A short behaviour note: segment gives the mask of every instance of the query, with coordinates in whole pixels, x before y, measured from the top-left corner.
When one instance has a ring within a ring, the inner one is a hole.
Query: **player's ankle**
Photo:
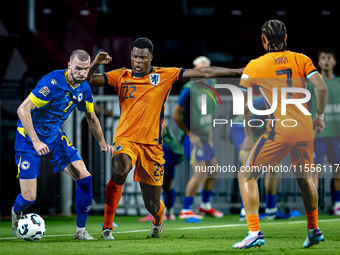
[[[260,230],[258,231],[250,231],[248,232],[250,236],[257,235],[259,235],[257,234],[261,231]]]
[[[277,207],[273,207],[275,208],[265,208],[265,213],[268,214],[273,214],[277,212],[278,211]]]
[[[192,212],[192,209],[184,209],[184,208],[180,211],[184,213],[188,212]]]
[[[310,234],[314,234],[313,233],[316,228],[312,229],[307,228],[307,234],[312,235]]]
[[[83,231],[85,230],[85,227],[78,227],[77,225],[76,230],[76,232]]]
[[[212,208],[211,203],[212,202],[205,202],[207,203],[201,202],[200,207],[205,210],[210,210]]]

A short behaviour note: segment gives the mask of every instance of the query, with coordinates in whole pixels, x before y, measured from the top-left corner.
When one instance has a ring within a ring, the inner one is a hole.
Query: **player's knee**
[[[313,179],[311,178],[304,178],[302,179],[297,179],[299,187],[300,187],[302,193],[306,193],[307,192],[309,194],[317,194],[317,187],[314,183]]]
[[[314,183],[312,178],[301,178],[297,179],[297,181],[299,185],[300,188],[302,189],[306,189],[310,187],[310,186],[314,186]]]
[[[26,193],[22,193],[22,197],[26,200],[29,201],[33,201],[33,203],[36,199],[36,193],[34,192],[24,192]]]
[[[112,180],[115,184],[120,185],[124,184],[124,183],[126,179],[128,174],[123,170],[117,170],[112,173]]]

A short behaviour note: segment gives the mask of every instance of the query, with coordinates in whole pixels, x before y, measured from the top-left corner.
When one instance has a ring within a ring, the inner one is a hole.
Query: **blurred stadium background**
[[[212,65],[227,67],[243,67],[252,59],[265,53],[260,42],[260,29],[263,23],[269,19],[280,19],[286,24],[288,31],[288,49],[306,54],[317,63],[317,52],[321,47],[328,46],[339,52],[339,32],[335,31],[339,20],[340,9],[333,8],[325,3],[320,3],[309,9],[266,6],[261,8],[246,9],[243,3],[232,3],[221,0],[202,1],[198,0],[148,1],[80,0],[11,0],[1,4],[0,13],[0,126],[1,132],[0,197],[1,201],[0,216],[4,217],[10,214],[10,209],[19,190],[19,184],[16,178],[17,171],[14,159],[14,144],[17,118],[16,109],[42,76],[56,69],[67,68],[68,57],[74,49],[84,49],[94,57],[98,51],[107,51],[113,58],[113,62],[102,68],[100,72],[122,67],[130,68],[130,46],[133,40],[142,36],[153,40],[155,50],[152,64],[158,66],[171,66],[191,68],[193,59],[201,54],[211,58]],[[110,177],[110,156],[101,154],[96,143],[89,134],[82,114],[76,111],[62,127],[73,143],[79,150],[94,179],[94,202],[91,214],[102,214],[106,184]],[[54,175],[47,165],[41,167],[41,175],[38,179],[38,200],[29,210],[41,214],[70,214],[74,212],[73,204],[75,186],[70,178],[63,174]],[[111,89],[94,89],[95,100],[100,111],[99,116],[107,141],[112,140],[115,127],[119,119],[118,100]],[[237,213],[240,205],[237,179],[217,179],[214,187],[212,201],[216,209],[222,210],[225,214]],[[117,214],[146,214],[140,194],[139,185],[132,182],[132,175],[129,175]],[[280,210],[299,209],[303,213],[303,207],[296,181],[292,179],[282,179],[279,184],[278,195],[278,205]],[[177,192],[175,213],[179,212],[183,201],[185,186],[189,178],[189,169],[188,162],[184,161],[177,167],[174,185]],[[226,127],[218,130],[225,140],[225,148],[219,148],[217,158],[225,158],[227,163],[237,165],[237,157],[230,139],[229,131]],[[325,213],[329,213],[330,205],[329,179],[321,179],[320,184],[320,210]],[[178,130],[171,118],[171,114],[181,87],[179,83],[172,91],[166,111],[166,119],[176,135]],[[260,178],[261,201],[264,201],[264,181]],[[230,106],[231,101],[225,97],[226,108]],[[340,74],[338,65],[334,73]],[[198,207],[199,197],[195,203]]]

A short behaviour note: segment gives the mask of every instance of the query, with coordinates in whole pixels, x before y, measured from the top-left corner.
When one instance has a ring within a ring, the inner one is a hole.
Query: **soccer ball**
[[[32,213],[24,215],[20,220],[19,220],[17,229],[19,236],[23,239],[27,241],[36,241],[41,239],[45,232],[45,223],[42,217],[37,214]]]

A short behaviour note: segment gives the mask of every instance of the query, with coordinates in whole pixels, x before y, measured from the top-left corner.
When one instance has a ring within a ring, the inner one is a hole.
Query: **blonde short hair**
[[[193,61],[193,64],[195,67],[198,63],[205,62],[209,63],[210,66],[211,62],[210,59],[206,58],[208,57],[202,56],[200,56],[198,57]]]

